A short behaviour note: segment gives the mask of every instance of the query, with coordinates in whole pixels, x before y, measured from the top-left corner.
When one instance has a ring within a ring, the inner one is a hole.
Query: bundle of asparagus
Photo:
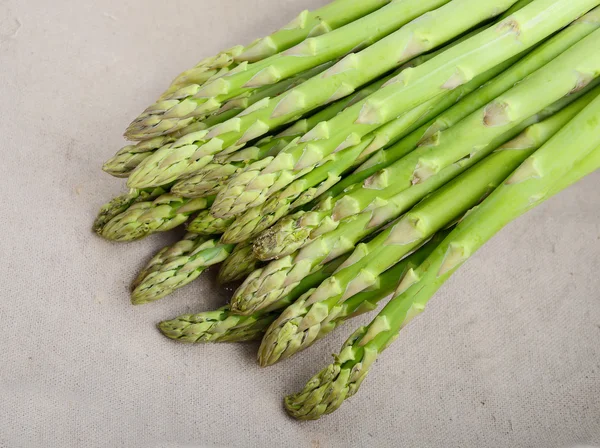
[[[130,241],[185,225],[187,232],[183,239],[157,253],[133,282],[132,304],[155,302],[192,282],[211,266],[221,264],[219,279],[222,283],[242,281],[228,304],[215,311],[187,314],[159,323],[159,329],[168,338],[186,342],[237,342],[259,339],[258,364],[268,366],[307,348],[354,316],[372,311],[392,293],[392,297],[368,326],[354,331],[332,364],[311,379],[304,390],[285,399],[286,410],[297,419],[315,419],[332,412],[357,391],[374,361],[453,273],[492,236],[512,220],[600,167],[600,0],[336,0],[314,12],[305,11],[284,28],[249,45],[235,47],[206,59],[177,77],[160,98],[131,123],[124,135],[135,142],[123,148],[103,166],[114,177],[128,177],[129,192],[102,206],[93,230],[110,241]]]

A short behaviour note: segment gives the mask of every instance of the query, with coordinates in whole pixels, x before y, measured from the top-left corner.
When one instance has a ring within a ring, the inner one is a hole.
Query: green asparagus
[[[153,201],[136,202],[125,211],[111,219],[102,229],[101,236],[109,240],[122,242],[135,240],[143,238],[153,233],[168,231],[186,222],[193,213],[207,209],[214,202],[214,197],[191,199],[183,199],[166,192]]]
[[[250,274],[257,269],[261,267],[263,263],[254,256],[251,243],[242,243],[237,245],[230,256],[224,261],[219,270],[218,279],[219,283],[224,284],[233,282],[243,280]]]
[[[125,211],[134,204],[138,202],[143,202],[155,199],[168,191],[168,188],[162,188],[160,187],[147,190],[130,189],[128,193],[114,198],[109,202],[102,206],[93,224],[93,229],[96,233],[101,234],[105,226],[114,218]]]
[[[172,293],[176,290],[190,283],[209,267],[225,260],[233,250],[234,246],[221,244],[217,240],[209,239],[193,234],[188,234],[183,240],[177,243],[171,248],[163,249],[157,256],[153,258],[149,265],[136,280],[134,289],[131,296],[131,300],[134,305],[144,304],[158,300]]]

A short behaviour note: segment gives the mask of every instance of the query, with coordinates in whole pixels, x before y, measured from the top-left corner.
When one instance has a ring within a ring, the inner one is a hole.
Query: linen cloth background
[[[166,340],[155,328],[155,322],[186,312],[208,310],[225,302],[228,292],[219,289],[210,274],[161,302],[141,307],[129,305],[128,283],[156,250],[177,238],[177,234],[156,236],[135,244],[110,244],[89,231],[98,206],[124,190],[124,183],[101,172],[101,164],[121,146],[124,127],[160,93],[177,73],[218,50],[249,41],[283,25],[302,9],[319,7],[325,0],[0,0],[0,185],[2,189],[0,295],[0,446],[4,448],[57,447],[360,447],[559,447],[600,444],[600,172],[590,177],[508,227],[461,269],[372,369],[359,394],[331,416],[318,422],[299,423],[286,417],[281,405],[282,396],[300,389],[309,377],[325,366],[357,323],[353,322],[294,359],[268,369],[259,369],[254,361],[257,345],[183,345]]]

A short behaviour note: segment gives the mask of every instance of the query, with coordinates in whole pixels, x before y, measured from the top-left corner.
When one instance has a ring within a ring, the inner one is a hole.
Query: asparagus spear
[[[310,346],[315,338],[311,336],[319,333],[322,322],[328,322],[330,313],[335,315],[337,307],[348,297],[352,297],[353,288],[361,289],[361,282],[368,282],[370,275],[378,275],[379,264],[387,261],[374,258],[384,256],[386,250],[393,256],[392,248],[380,250],[367,247],[362,250],[358,249],[349,259],[357,265],[345,273],[341,272],[337,273],[343,280],[333,278],[329,284],[325,282],[320,293],[324,300],[318,300],[319,295],[302,299],[291,307],[285,318],[281,318],[271,328],[261,350],[260,359],[265,366],[292,355],[299,350]],[[586,97],[543,122],[529,127],[514,139],[502,146],[493,154],[462,175],[417,206],[417,226],[427,227],[427,214],[423,213],[429,201],[439,205],[435,198],[445,197],[446,192],[453,190],[453,186],[468,181],[469,176],[476,176],[478,171],[484,174],[486,169],[496,171],[501,181],[523,161],[557,132],[596,97]],[[394,226],[402,233],[397,237],[405,240],[419,235],[412,228],[414,209]],[[343,298],[339,295],[330,297],[324,292],[334,287],[345,292]],[[394,230],[390,230],[386,241],[392,241]],[[387,244],[381,238],[379,244]],[[462,188],[467,189],[467,185],[463,183]],[[350,275],[356,275],[355,280]]]
[[[418,151],[404,160],[410,172],[401,183],[405,188],[422,180],[459,159],[477,150],[480,144],[472,146],[462,145],[463,134],[475,126],[481,129],[480,137],[497,136],[510,127],[574,90],[584,86],[598,75],[600,57],[585,57],[589,49],[598,46],[600,41],[600,32],[596,31],[579,42],[494,101],[462,120],[460,124],[443,132],[434,133],[429,139],[421,142]],[[259,191],[271,195],[315,167],[318,157],[307,163],[300,162],[306,159],[307,150],[325,157],[333,152],[345,147],[346,132],[342,129],[355,130],[351,135],[360,139],[363,135],[354,119],[350,121],[346,115],[352,115],[352,107],[328,122],[325,128],[336,129],[336,134],[313,141],[314,135],[309,134],[301,139],[306,141],[283,151],[260,173],[256,174],[242,195],[229,195],[228,190],[237,193],[235,188],[229,187],[219,193],[212,209],[214,214],[223,217],[232,215],[241,207],[253,205],[252,201]],[[235,177],[229,185],[236,185]],[[366,102],[362,108],[368,108]]]
[[[109,202],[102,206],[93,224],[93,229],[96,233],[101,234],[106,224],[118,215],[124,212],[132,205],[138,202],[142,202],[152,200],[167,192],[168,189],[160,187],[147,190],[142,190],[132,189],[127,193],[114,198]]]
[[[184,239],[173,246],[162,250],[155,256],[134,283],[135,287],[131,296],[131,300],[134,305],[144,304],[161,299],[193,281],[207,268],[221,262],[229,256],[234,246],[221,244],[216,239],[207,239],[201,236],[193,234],[187,234]]]
[[[321,64],[338,58],[358,48],[371,45],[423,14],[448,2],[451,0],[393,0],[387,5],[378,10],[340,28],[325,34],[307,39],[286,51],[279,53],[253,64],[242,64],[222,77],[203,86],[191,85],[173,94],[169,99],[160,101],[151,106],[130,125],[125,134],[131,140],[142,139],[171,132],[186,124],[189,117],[202,116],[219,107],[224,101],[262,86],[270,85]]]
[[[141,141],[134,145],[128,145],[120,150],[102,166],[104,171],[116,177],[127,177],[140,163],[162,147],[167,146],[186,135],[202,131],[231,119],[252,105],[265,98],[275,97],[317,75],[331,66],[334,62],[328,62],[291,78],[282,81],[276,84],[259,89],[251,95],[231,99],[212,115],[202,120],[196,118],[189,120],[187,125],[176,131],[167,135],[155,137]]]
[[[207,209],[212,204],[214,197],[208,198],[184,199],[167,193],[160,196],[153,201],[136,202],[125,211],[114,217],[102,228],[101,236],[107,239],[120,242],[137,240],[145,237],[153,233],[168,231],[186,222],[193,213]]]
[[[193,68],[184,72],[177,77],[162,97],[166,97],[183,87],[193,84],[202,84],[220,73],[222,69],[234,69],[239,63],[250,62],[256,62],[288,49],[311,36],[316,36],[345,25],[366,15],[387,4],[391,0],[336,0],[312,12],[306,10],[284,27],[269,36],[258,39],[246,47],[239,45],[222,52],[215,56],[207,58],[199,63]]]
[[[223,234],[233,221],[232,219],[226,219],[216,218],[211,215],[209,210],[203,210],[192,220],[191,220],[187,226],[187,231],[194,234],[211,235],[218,235]]]
[[[186,342],[239,342],[260,339],[269,326],[280,316],[280,309],[292,304],[297,297],[300,291],[306,291],[308,286],[316,286],[336,269],[343,261],[343,257],[305,280],[294,293],[279,301],[275,307],[271,307],[271,311],[260,311],[249,316],[235,315],[228,306],[223,307],[218,310],[193,315],[187,314],[172,320],[161,322],[158,327],[167,337]],[[324,327],[318,338],[320,339],[346,320],[375,309],[380,301],[391,294],[397,285],[397,281],[407,270],[418,267],[441,241],[447,232],[436,236],[431,242],[409,257],[383,273],[374,287],[358,294],[344,304],[343,310]]]
[[[333,363],[310,380],[302,392],[288,396],[285,400],[286,410],[297,419],[317,419],[338,409],[345,399],[355,394],[379,354],[390,345],[412,318],[421,313],[429,300],[447,279],[488,240],[510,222],[592,171],[600,168],[600,135],[597,131],[597,124],[600,119],[600,98],[598,98],[545,145],[531,156],[498,188],[479,206],[474,209],[440,245],[417,270],[404,276],[395,297],[390,301],[369,326],[361,328],[350,337]]]
[[[273,312],[250,316],[240,316],[232,313],[227,305],[217,310],[193,314],[185,314],[171,320],[160,322],[158,326],[161,332],[168,338],[190,343],[211,342],[244,342],[259,339],[267,328],[278,316],[278,312]]]
[[[366,83],[392,68],[431,48],[451,39],[461,32],[511,5],[514,1],[479,2],[474,0],[455,0],[445,6],[402,28],[399,32],[356,54],[351,54],[319,76],[314,78],[291,90],[280,99],[261,102],[259,106],[206,132],[195,135],[196,141],[188,140],[185,145],[157,151],[154,155],[142,163],[130,176],[130,186],[161,185],[188,173],[196,171],[211,160],[213,154],[225,150],[231,151],[266,133],[271,129],[294,120],[297,116],[350,93],[357,87]],[[444,57],[439,70],[435,62],[445,53],[418,67],[409,69],[410,73],[415,72],[419,75],[410,86],[412,94],[406,96],[407,101],[393,101],[397,107],[394,115],[388,121],[449,89],[443,87],[455,71],[457,62],[466,50],[477,59],[477,53],[486,42],[477,36],[460,44],[449,51],[457,61],[446,61]],[[537,0],[512,16],[528,25],[531,14],[544,19],[542,25],[536,26],[527,34],[533,37],[524,44],[500,45],[499,51],[494,53],[493,61],[488,57],[482,59],[483,64],[475,63],[467,81],[530,47],[561,26],[568,24],[574,17],[574,11],[585,12],[582,6],[565,5],[565,10],[560,6],[567,0],[559,0],[560,20],[549,14],[547,0]],[[385,90],[386,94],[401,90],[408,89],[408,85],[401,88],[397,83],[374,94],[379,95]],[[494,31],[490,34],[482,33],[488,40],[497,41],[498,33]],[[476,37],[477,49],[465,48]],[[512,33],[504,30],[504,40],[508,40]],[[356,111],[357,104],[339,116],[343,115],[349,110]],[[279,164],[282,158],[280,153],[275,161]],[[308,152],[306,157],[313,159],[313,154]],[[593,0],[577,0],[577,2],[589,2]],[[423,37],[426,41],[413,42]],[[535,5],[540,5],[532,10],[528,8]],[[448,26],[439,27],[440,22]],[[464,10],[471,12],[465,16]]]
[[[131,288],[132,291],[136,289],[150,273],[159,271],[164,265],[177,258],[188,255],[198,246],[206,242],[209,238],[203,236],[187,233],[183,239],[170,246],[165,247],[158,252],[140,272],[136,278],[132,283]]]
[[[238,173],[251,164],[254,168],[264,165],[264,159],[270,160],[296,138],[301,136],[312,129],[320,122],[333,118],[345,108],[365,98],[376,91],[394,75],[390,75],[378,80],[354,94],[337,101],[312,116],[298,121],[274,137],[267,137],[258,142],[256,146],[245,148],[232,154],[225,154],[221,155],[222,162],[218,161],[219,157],[217,154],[214,161],[200,170],[194,175],[175,184],[172,191],[176,194],[185,197],[199,197],[216,193],[228,182],[230,177]]]
[[[219,283],[224,284],[242,280],[245,278],[255,270],[262,266],[262,262],[255,257],[253,253],[251,244],[237,244],[230,256],[222,263],[218,276]]]

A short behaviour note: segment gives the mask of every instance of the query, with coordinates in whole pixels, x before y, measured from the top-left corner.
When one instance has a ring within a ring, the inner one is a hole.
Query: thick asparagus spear
[[[296,18],[279,30],[269,36],[258,39],[246,47],[239,45],[208,58],[200,62],[193,68],[184,72],[177,77],[162,97],[166,97],[183,87],[193,84],[203,84],[219,73],[223,69],[234,69],[239,63],[250,62],[256,62],[286,50],[306,39],[307,37],[320,35],[345,25],[364,16],[389,3],[391,0],[336,0],[312,12],[306,10],[300,13]]]
[[[249,316],[235,315],[228,306],[223,307],[216,311],[201,313],[193,315],[187,314],[172,320],[161,322],[158,327],[167,337],[186,342],[239,342],[261,338],[271,323],[275,321],[280,315],[280,309],[292,304],[302,290],[306,291],[308,286],[315,286],[333,272],[344,260],[340,259],[335,261],[323,270],[306,279],[297,291],[278,302],[273,311],[260,311]],[[379,302],[391,294],[397,286],[398,278],[402,277],[404,273],[419,266],[443,239],[446,232],[435,236],[429,243],[414,254],[399,263],[382,274],[374,287],[358,294],[344,304],[343,308],[323,329],[318,338],[322,338],[346,320],[369,311],[376,309]]]
[[[320,36],[310,38],[284,52],[279,53],[253,64],[243,64],[221,77],[203,86],[191,85],[175,93],[168,99],[160,101],[151,106],[130,125],[125,134],[131,140],[142,139],[171,132],[186,124],[191,117],[204,115],[219,107],[224,101],[266,85],[270,85],[321,64],[338,58],[358,48],[371,45],[423,14],[449,2],[451,0],[393,0],[386,6],[338,29]],[[392,64],[384,72],[392,68]]]
[[[159,187],[147,190],[143,190],[131,189],[128,193],[114,198],[109,202],[101,207],[93,225],[93,230],[100,235],[107,223],[120,214],[126,211],[129,207],[138,202],[143,202],[155,199],[168,191],[168,188]]]
[[[205,130],[213,126],[217,125],[234,117],[244,110],[263,99],[275,97],[317,75],[331,66],[334,62],[329,62],[273,85],[258,89],[251,95],[231,99],[212,115],[202,120],[196,118],[189,120],[186,126],[168,135],[158,136],[141,141],[134,145],[128,145],[120,150],[102,166],[104,171],[116,177],[127,177],[140,163],[162,147],[175,142],[183,136]]]
[[[333,363],[310,380],[302,392],[286,397],[285,404],[288,412],[297,419],[317,419],[338,409],[345,399],[355,394],[379,354],[389,346],[411,319],[422,312],[426,304],[446,280],[487,241],[510,222],[590,172],[600,168],[600,135],[597,131],[597,125],[600,121],[600,98],[599,98],[529,158],[498,188],[479,206],[474,209],[440,245],[418,269],[403,278],[396,295],[367,327],[361,328],[350,337]]]
[[[473,125],[481,128],[480,137],[485,138],[502,134],[505,130],[572,91],[584,86],[598,75],[600,57],[586,57],[590,49],[600,45],[600,32],[595,31],[507,92],[461,121],[460,125],[434,134],[427,140],[421,142],[418,151],[404,160],[408,167],[412,163],[410,175],[400,183],[407,187],[479,149],[479,143],[472,147],[461,144],[461,138]],[[228,191],[237,192],[231,186],[220,192],[212,208],[215,215],[226,217],[245,205],[253,205],[252,201],[259,191],[271,195],[315,167],[317,158],[313,162],[301,163],[309,149],[315,149],[314,154],[325,156],[344,147],[346,130],[355,129],[351,136],[363,138],[354,119],[345,122],[345,116],[351,113],[352,107],[328,122],[327,128],[336,129],[335,136],[312,141],[311,132],[301,139],[309,141],[284,150],[248,184],[243,195],[229,196]],[[235,177],[229,185],[236,185]],[[369,105],[367,99],[363,109]]]
[[[491,16],[493,12],[499,13],[504,6],[508,7],[515,1],[478,2],[474,0],[455,0],[445,6],[404,27],[395,34],[360,52],[348,56],[318,77],[313,78],[290,91],[280,99],[265,101],[251,111],[215,127],[211,131],[195,134],[196,141],[189,139],[184,147],[175,145],[169,149],[160,150],[141,164],[130,176],[130,186],[162,185],[187,173],[196,171],[211,160],[212,155],[224,150],[231,151],[244,145],[248,141],[263,135],[273,128],[294,120],[297,116],[352,92],[355,88],[366,83],[392,68],[435,46],[450,40],[462,31]],[[389,117],[388,121],[449,89],[446,82],[455,72],[456,62],[463,59],[463,52],[457,49],[466,50],[477,59],[477,49],[487,43],[478,36],[487,36],[487,40],[497,41],[499,34],[494,31],[491,35],[484,32],[477,36],[477,48],[472,51],[465,44],[472,46],[473,37],[449,50],[456,60],[447,62],[445,56],[439,65],[436,61],[447,52],[415,68],[407,69],[411,73],[416,71],[419,76],[410,83],[411,95],[406,96],[406,101],[398,101],[396,96],[393,101],[397,107],[394,117]],[[561,26],[568,24],[574,17],[574,11],[586,12],[582,5],[561,7],[566,0],[559,0],[562,20],[556,20],[556,14],[549,15],[547,0],[537,0],[511,17],[524,21],[524,26],[531,23],[527,20],[532,13],[544,18],[543,24],[536,26],[527,34],[533,37],[524,44],[500,46],[500,50],[494,53],[493,61],[488,57],[482,59],[483,64],[475,63],[464,83],[533,45]],[[398,90],[406,90],[409,86],[400,87],[397,83],[379,91],[376,95],[386,92],[386,96]],[[504,30],[501,34],[506,41],[514,34]],[[309,151],[306,156],[312,160],[316,154]],[[457,16],[457,20],[448,20],[450,16]],[[541,5],[533,10],[528,9],[535,5]],[[348,110],[356,111],[357,104]],[[280,153],[277,165],[283,160]],[[448,26],[439,27],[440,22]],[[377,125],[363,134],[371,132]],[[592,0],[576,0],[586,2]]]
[[[147,303],[161,299],[193,281],[207,268],[221,262],[229,256],[235,246],[220,244],[217,240],[209,239],[193,234],[187,234],[184,239],[173,246],[162,250],[158,253],[135,281],[135,287],[132,293],[131,300],[134,305]]]
[[[137,240],[145,237],[153,233],[168,231],[186,222],[193,213],[207,209],[212,203],[215,197],[191,199],[184,199],[167,193],[160,196],[153,201],[136,202],[125,211],[111,219],[102,229],[101,236],[107,239],[120,242]]]

